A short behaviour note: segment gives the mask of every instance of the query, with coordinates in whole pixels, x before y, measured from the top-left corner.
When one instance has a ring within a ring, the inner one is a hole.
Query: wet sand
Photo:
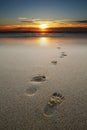
[[[44,38],[38,37],[36,38],[6,38],[0,39],[0,130],[86,130],[87,128],[87,88],[87,38]],[[61,94],[56,97],[56,93]],[[43,77],[36,77],[41,76]],[[45,78],[45,80],[42,79]],[[54,98],[51,97],[54,96]]]

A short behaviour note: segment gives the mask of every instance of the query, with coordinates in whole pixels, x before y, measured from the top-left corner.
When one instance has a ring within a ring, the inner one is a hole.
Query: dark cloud
[[[34,22],[35,21],[29,20],[22,20],[21,22],[33,24]]]
[[[79,20],[75,21],[70,21],[73,22],[78,23],[87,24],[87,20]]]
[[[76,21],[79,23],[86,23],[87,25],[87,20],[84,20],[80,21]]]

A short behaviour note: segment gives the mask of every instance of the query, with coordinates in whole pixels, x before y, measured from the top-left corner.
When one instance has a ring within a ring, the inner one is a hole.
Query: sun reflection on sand
[[[47,45],[47,38],[45,37],[41,37],[40,40],[40,45],[45,46]]]
[[[74,37],[70,36],[72,37],[66,37],[68,36],[64,37],[47,37],[44,36],[40,37],[6,37],[0,38],[0,40],[3,44],[3,45],[8,43],[9,44],[18,45],[16,44],[21,45],[25,45],[36,46],[40,46],[44,47],[49,46],[55,46],[56,45],[57,46],[61,44],[62,45],[64,43],[70,43],[68,44],[72,43],[72,38],[73,38],[73,42],[76,41],[74,42],[79,41],[80,42],[84,40],[84,43],[86,41],[87,37],[87,36],[83,36],[82,37],[80,36],[79,36],[75,37],[77,36]]]

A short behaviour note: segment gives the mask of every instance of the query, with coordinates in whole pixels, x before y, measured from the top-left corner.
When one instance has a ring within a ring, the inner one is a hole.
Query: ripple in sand
[[[36,93],[38,89],[39,88],[35,87],[31,86],[33,87],[28,88],[26,91],[27,96],[34,96]]]
[[[44,110],[44,116],[52,116],[56,109],[57,109],[57,105],[61,104],[63,102],[64,98],[60,93],[55,93],[57,92],[53,93],[48,102]]]
[[[41,82],[46,80],[46,76],[42,75],[38,75],[34,77],[33,77],[31,81],[37,82]]]

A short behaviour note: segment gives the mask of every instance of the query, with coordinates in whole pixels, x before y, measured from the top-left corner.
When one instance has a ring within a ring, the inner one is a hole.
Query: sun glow
[[[37,40],[39,40],[38,44],[39,42],[40,46],[44,46],[44,47],[49,45],[50,41],[49,43],[49,38],[45,37],[41,37]]]
[[[46,29],[47,27],[47,25],[45,24],[41,24],[40,27],[42,29]]]

